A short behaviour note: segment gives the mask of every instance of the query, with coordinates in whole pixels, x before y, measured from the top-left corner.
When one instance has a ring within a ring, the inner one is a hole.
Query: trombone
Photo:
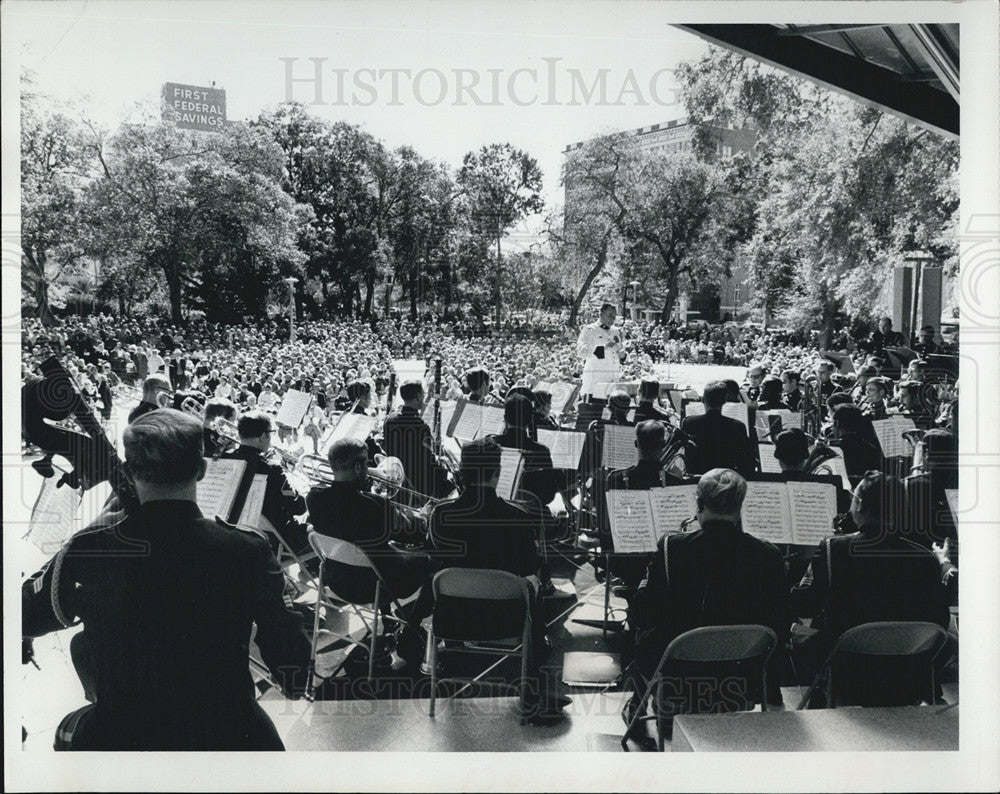
[[[215,433],[221,440],[227,441],[238,446],[240,441],[237,425],[223,417],[215,417],[206,426],[210,431]],[[204,424],[204,408],[194,397],[186,397],[181,404],[181,410],[194,416]]]
[[[367,469],[368,478],[378,490],[379,494],[390,500],[401,492],[425,502],[432,507],[444,500],[428,496],[404,485],[405,473],[402,462],[396,457],[386,456],[381,459],[376,467]],[[327,459],[320,455],[306,453],[298,457],[294,471],[306,479],[314,486],[328,486],[337,480]]]

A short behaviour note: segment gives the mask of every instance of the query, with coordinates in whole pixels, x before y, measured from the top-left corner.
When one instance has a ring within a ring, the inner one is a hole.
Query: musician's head
[[[497,442],[489,438],[484,438],[468,443],[462,448],[460,464],[462,477],[465,483],[469,485],[495,488],[499,478],[501,463],[501,448]]]
[[[921,328],[919,332],[920,341],[924,344],[929,344],[933,342],[935,334],[935,329],[933,325],[929,324]]]
[[[730,469],[717,468],[709,471],[701,476],[697,485],[696,494],[697,517],[701,526],[707,521],[715,520],[735,523],[739,521],[743,502],[747,491],[746,480],[736,472]]]
[[[535,409],[540,413],[547,416],[550,412],[552,408],[552,393],[545,389],[535,389],[532,393]]]
[[[357,402],[358,407],[365,409],[370,407],[372,395],[371,394],[371,384],[367,381],[354,379],[347,384],[347,397],[353,403]]]
[[[727,387],[723,381],[712,381],[705,385],[703,393],[703,400],[706,410],[721,410],[726,401]]]
[[[606,302],[601,305],[599,316],[601,325],[610,326],[614,324],[617,314],[616,306],[612,303]]]
[[[651,402],[656,400],[659,396],[660,385],[658,380],[650,376],[645,376],[640,380],[638,396],[640,401],[645,402]]]
[[[809,455],[809,439],[801,429],[792,428],[783,431],[775,437],[774,457],[778,460],[782,471],[802,471]]]
[[[203,424],[207,427],[213,424],[217,419],[221,418],[230,421],[235,421],[237,412],[233,402],[224,398],[213,398],[207,402],[204,409]]]
[[[915,358],[909,362],[907,370],[908,376],[910,379],[917,380],[924,380],[927,372],[927,361],[917,358]]]
[[[892,321],[891,317],[885,316],[879,320],[879,329],[881,333],[886,334],[892,330]]]
[[[766,374],[764,366],[759,363],[752,363],[749,368],[747,375],[750,386],[755,388],[760,387],[762,381]]]
[[[405,406],[411,408],[422,409],[424,402],[424,391],[422,382],[415,379],[404,381],[399,388],[400,398]]]
[[[850,403],[844,403],[836,406],[832,412],[833,427],[834,435],[839,436],[847,434],[861,434],[866,430],[865,418],[861,410],[856,406]]]
[[[782,390],[784,394],[790,394],[799,389],[800,381],[800,374],[797,370],[789,369],[785,369],[781,375]]]
[[[368,464],[368,452],[365,443],[354,439],[345,438],[334,442],[330,447],[328,453],[328,460],[335,482],[363,482],[367,476]]]
[[[482,367],[475,367],[468,370],[464,373],[464,378],[467,390],[472,395],[483,397],[488,394],[490,385],[490,376],[488,371]]]
[[[923,383],[919,380],[910,380],[899,384],[899,390],[900,404],[903,410],[910,412],[918,410],[921,406],[921,396],[923,389]]]
[[[271,444],[271,438],[274,431],[274,427],[270,416],[262,411],[258,410],[253,410],[245,413],[238,420],[237,427],[240,443],[245,446],[252,447],[263,452],[268,450]]]
[[[196,418],[184,412],[168,408],[152,411],[140,417],[124,429],[123,438],[127,470],[134,483],[140,502],[146,502],[161,499],[176,499],[194,501],[196,497],[196,484],[204,475],[206,467],[202,427]]]
[[[146,377],[143,383],[142,397],[142,401],[156,405],[161,408],[168,406],[172,392],[172,388],[169,379],[161,374],[155,373]]]
[[[935,428],[926,432],[922,438],[925,454],[924,459],[927,470],[935,474],[941,474],[952,475],[957,479],[958,470],[958,439],[956,435],[947,429]],[[957,487],[957,480],[953,487]]]
[[[522,396],[531,402],[535,401],[533,393],[529,387],[525,385],[517,385],[509,389],[506,395],[506,399],[509,399],[514,396]]]
[[[821,382],[826,382],[830,381],[834,369],[834,365],[830,361],[824,360],[818,363],[816,367],[816,371]]]
[[[886,379],[879,377],[869,379],[865,388],[866,397],[869,402],[874,405],[882,403],[886,398],[890,388],[889,383]]]
[[[504,410],[504,420],[507,427],[522,431],[526,431],[530,428],[533,412],[533,405],[531,400],[520,394],[514,394],[505,401]]]
[[[666,446],[666,429],[663,423],[657,420],[646,420],[639,423],[636,427],[636,439],[635,443],[641,460],[658,460]]]
[[[896,478],[877,471],[868,471],[855,489],[850,510],[856,526],[861,530],[880,529],[887,532],[897,528],[904,507],[905,493],[902,483]]]
[[[631,405],[629,394],[622,389],[615,389],[608,395],[608,406],[613,416],[622,417],[627,413]]]
[[[739,385],[735,380],[727,379],[723,381],[726,387],[726,402],[738,403],[741,402],[741,397]]]
[[[762,381],[761,390],[761,400],[765,402],[781,402],[783,393],[782,380],[776,377],[770,375]]]

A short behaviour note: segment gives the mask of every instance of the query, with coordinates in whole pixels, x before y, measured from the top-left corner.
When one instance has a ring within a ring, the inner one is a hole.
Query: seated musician
[[[857,407],[848,403],[836,405],[832,412],[831,441],[842,450],[847,471],[852,483],[864,476],[865,472],[872,470],[881,470],[883,465],[883,455],[870,421]]]
[[[538,501],[533,505],[537,509],[543,509],[554,500],[557,487],[551,454],[548,448],[531,439],[529,435],[533,407],[529,399],[519,394],[515,394],[507,399],[504,409],[505,427],[503,433],[491,437],[499,446],[521,450],[523,454],[523,472],[520,485],[521,490],[529,493]]]
[[[500,469],[501,447],[494,439],[488,437],[465,444],[461,454],[461,471],[466,490],[456,498],[444,501],[435,508],[430,519],[429,534],[433,547],[431,554],[440,567],[499,569],[528,579],[536,596],[531,605],[533,654],[529,660],[529,675],[537,681],[540,677],[539,663],[548,645],[537,574],[540,564],[536,542],[540,528],[539,520],[534,512],[500,498],[496,492]],[[531,687],[535,700],[531,705],[531,711],[553,714],[568,703],[567,699],[540,692],[540,682]],[[467,610],[470,627],[491,619],[500,619],[500,615],[475,608]]]
[[[659,541],[646,575],[630,606],[629,618],[638,631],[637,669],[643,679],[636,682],[636,695],[627,704],[622,718],[629,720],[668,643],[680,634],[701,626],[760,624],[774,629],[780,648],[788,634],[785,604],[786,585],[782,555],[775,546],[744,533],[740,527],[741,510],[748,485],[738,473],[728,469],[713,469],[699,478],[696,500],[699,529],[693,532],[664,535]],[[742,692],[733,692],[739,699],[759,702],[762,693],[753,691],[753,682],[742,681]],[[768,674],[768,702],[781,702],[776,676]],[[726,709],[715,691],[710,708]],[[686,688],[674,694],[686,694]]]
[[[659,382],[655,378],[645,377],[640,380],[638,395],[638,406],[635,413],[635,419],[636,423],[648,420],[657,420],[667,424],[670,420],[670,414],[656,407],[655,402],[659,397]]]
[[[783,400],[783,385],[782,380],[773,376],[768,376],[762,381],[760,400],[757,405],[758,410],[790,410],[790,406]]]
[[[658,420],[644,420],[637,425],[635,444],[638,450],[639,462],[630,468],[611,471],[607,476],[603,488],[595,487],[594,500],[602,528],[601,537],[602,547],[614,551],[606,504],[606,494],[608,490],[645,490],[666,485],[683,484],[683,480],[664,470],[664,462],[661,458],[666,448],[666,426]],[[622,579],[627,591],[635,591],[644,576],[649,559],[646,555],[611,555],[610,562],[610,573]]]
[[[347,385],[347,395],[353,407],[353,413],[367,415],[373,399],[371,382],[364,380],[352,380]],[[384,451],[371,434],[366,440],[370,466],[376,466],[376,455],[383,455]]]
[[[886,399],[891,389],[891,384],[886,378],[876,377],[869,380],[866,387],[866,405],[862,412],[873,421],[880,420],[888,418],[888,408],[886,404]]]
[[[398,458],[403,465],[410,488],[429,497],[440,498],[448,495],[453,489],[445,469],[436,461],[431,430],[422,417],[425,399],[423,385],[419,380],[410,380],[403,383],[399,389],[402,406],[386,418],[383,427],[383,446],[386,455]]]
[[[930,621],[947,628],[949,616],[939,563],[934,554],[903,537],[905,491],[897,479],[874,471],[867,474],[856,487],[850,511],[859,531],[822,540],[803,579],[791,590],[790,605],[794,616],[812,618],[812,632],[797,632],[793,648],[798,668],[810,676],[819,670],[837,638],[848,629],[865,623],[883,621]],[[879,675],[877,665],[876,669],[840,682],[840,686],[853,692],[861,705],[908,705],[922,698],[932,701],[934,693],[925,690],[926,674],[907,674],[897,668]],[[813,707],[823,705],[817,694],[812,701]]]
[[[905,479],[907,498],[907,538],[929,550],[935,543],[940,544],[947,541],[950,547],[950,559],[958,564],[958,541],[957,526],[948,504],[946,491],[959,488],[958,458],[958,437],[946,429],[933,428],[926,432],[920,442],[923,448],[922,470]]]
[[[232,445],[226,437],[216,429],[216,424],[219,419],[229,422],[235,422],[237,414],[236,406],[229,400],[221,398],[213,398],[208,400],[204,408],[203,419],[203,435],[204,453],[206,457],[217,457]]]
[[[934,354],[940,354],[942,350],[941,346],[934,341],[935,331],[934,326],[929,324],[921,328],[919,334],[919,341],[913,345],[913,349],[919,356],[924,357]]]
[[[164,374],[152,374],[145,378],[143,383],[141,400],[128,415],[128,423],[130,424],[143,415],[159,408],[168,407],[170,395],[173,391],[170,382]]]
[[[792,428],[783,431],[776,436],[774,442],[774,456],[778,461],[782,472],[789,479],[804,479],[816,473],[826,473],[823,469],[823,463],[836,455],[832,449],[819,441],[810,448],[809,438],[801,429]],[[850,508],[851,496],[844,488],[837,485],[837,514],[847,514]],[[845,531],[843,526],[839,526],[840,531]]]
[[[787,404],[789,409],[793,411],[799,411],[802,397],[802,393],[800,389],[800,374],[797,370],[791,369],[785,369],[781,375],[781,379],[783,395],[783,399]]]
[[[581,460],[580,471],[585,479],[592,477],[602,464],[603,458],[604,425],[626,426],[630,427],[635,425],[634,421],[628,419],[628,415],[631,405],[629,396],[625,391],[617,389],[609,393],[607,406],[611,416],[607,419],[599,418],[592,421],[587,429],[587,434]]]
[[[400,550],[389,544],[391,540],[413,543],[421,534],[399,508],[389,500],[369,492],[367,450],[364,444],[353,439],[341,439],[331,445],[327,456],[334,479],[328,486],[315,486],[306,497],[310,522],[316,532],[355,544],[365,552],[396,598],[405,599],[414,594],[426,583],[433,571],[431,560],[426,554]],[[327,583],[336,594],[350,600],[363,601],[368,593],[368,576],[359,575],[358,569],[331,561],[327,566]],[[409,663],[419,662],[424,648],[417,638],[406,640],[400,636],[399,654]],[[416,620],[425,615],[412,615]]]
[[[924,430],[930,429],[934,424],[934,415],[924,398],[925,390],[924,383],[919,380],[910,380],[899,384],[899,395],[900,399],[899,414],[912,420],[917,428]]]
[[[863,366],[858,370],[856,380],[851,392],[851,396],[853,403],[863,410],[867,405],[867,385],[870,380],[878,376],[878,369],[874,366]]]
[[[237,423],[239,445],[235,450],[219,455],[224,459],[238,459],[246,461],[249,470],[255,474],[262,474],[268,477],[261,516],[266,519],[286,544],[297,553],[308,550],[307,526],[295,519],[306,511],[305,499],[292,489],[281,465],[267,462],[265,455],[271,447],[274,426],[271,417],[262,411],[252,411],[241,416]]]
[[[534,423],[536,428],[555,429],[559,427],[555,419],[551,416],[552,406],[552,393],[544,389],[536,389],[532,391],[532,395],[534,406]]]
[[[817,390],[819,396],[818,399],[823,402],[839,389],[832,378],[835,367],[829,360],[823,360],[818,363],[816,367],[816,373],[819,380]]]
[[[747,374],[747,395],[751,403],[757,403],[760,399],[761,385],[766,373],[763,365],[759,363],[752,363],[748,369]]]
[[[475,367],[468,370],[464,373],[464,377],[467,393],[466,399],[470,402],[482,405],[494,404],[495,400],[490,392],[490,386],[491,384],[489,372],[483,367]]]
[[[742,422],[722,415],[721,411],[726,399],[726,388],[723,382],[715,381],[705,385],[703,396],[705,411],[704,415],[688,416],[682,421],[681,429],[691,437],[695,447],[689,450],[686,457],[687,471],[693,474],[700,474],[715,468],[731,468],[739,472],[748,474],[756,470],[755,453],[746,429]]]
[[[309,644],[298,615],[283,600],[284,577],[266,542],[255,534],[202,516],[196,504],[197,481],[205,474],[201,427],[193,416],[166,408],[138,418],[124,430],[125,457],[141,505],[138,512],[113,525],[97,524],[75,535],[44,568],[25,582],[22,589],[23,635],[33,638],[83,621],[84,630],[72,639],[73,657],[92,703],[65,718],[56,733],[56,749],[130,751],[283,750],[274,725],[253,698],[247,643],[254,623],[262,659],[291,698],[303,695],[309,663]]]

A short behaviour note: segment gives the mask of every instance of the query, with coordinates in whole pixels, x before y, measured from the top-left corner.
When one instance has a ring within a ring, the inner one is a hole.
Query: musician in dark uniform
[[[129,424],[145,414],[167,405],[172,391],[170,382],[163,374],[152,374],[145,378],[143,383],[141,400],[130,412],[128,418]]]
[[[470,402],[482,405],[495,404],[496,401],[490,393],[491,378],[488,371],[482,367],[474,367],[464,373],[465,386],[468,391],[467,400]]]
[[[787,404],[789,409],[793,411],[799,411],[802,398],[802,393],[800,389],[800,374],[797,370],[787,369],[782,372],[781,378],[783,394],[783,399]]]
[[[492,437],[499,446],[521,450],[523,454],[523,471],[520,484],[520,489],[533,495],[537,500],[536,507],[540,509],[551,503],[555,496],[557,485],[551,455],[548,448],[531,439],[528,435],[534,406],[529,399],[519,394],[515,394],[507,399],[504,409],[505,427],[503,433]]]
[[[870,420],[855,406],[849,403],[836,405],[832,412],[832,440],[842,450],[847,471],[852,483],[864,476],[865,472],[872,470],[881,470],[884,462],[882,452]]]
[[[292,488],[281,466],[267,461],[264,455],[270,450],[274,427],[271,417],[262,411],[252,411],[241,416],[237,423],[239,446],[234,450],[220,455],[224,459],[238,459],[246,461],[248,473],[265,475],[267,479],[262,515],[272,526],[285,543],[296,553],[305,552],[308,548],[307,526],[295,519],[306,511],[305,499]]]
[[[927,430],[933,427],[935,416],[929,408],[929,400],[925,399],[925,394],[931,394],[931,388],[925,389],[924,383],[919,380],[911,380],[899,384],[900,408],[900,414],[912,420],[918,429]]]
[[[830,362],[825,360],[819,362],[816,368],[818,379],[818,390],[820,403],[823,403],[834,393],[839,390],[836,384],[832,379],[832,374],[835,366]]]
[[[928,324],[921,328],[919,334],[919,341],[913,345],[913,349],[922,359],[929,355],[942,353],[942,347],[934,341],[935,330],[933,325]]]
[[[717,468],[729,468],[744,474],[752,473],[755,469],[755,454],[746,428],[742,422],[722,415],[721,411],[725,401],[726,385],[718,380],[705,385],[703,396],[705,411],[704,415],[688,416],[682,421],[681,429],[691,437],[695,447],[688,451],[686,461],[688,472],[698,474]]]
[[[542,389],[536,389],[532,391],[532,395],[534,406],[534,422],[536,429],[541,428],[556,430],[560,427],[551,415],[552,405],[552,394],[548,390]]]
[[[253,624],[263,660],[288,696],[301,697],[306,687],[310,647],[299,617],[283,597],[284,577],[266,542],[256,534],[202,517],[196,503],[196,484],[205,472],[200,425],[194,417],[166,408],[139,418],[124,430],[125,456],[142,507],[115,525],[97,524],[74,536],[49,564],[25,582],[22,589],[23,635],[33,638],[83,621],[82,643],[88,653],[73,654],[90,662],[80,677],[92,681],[97,701],[65,717],[56,734],[56,749],[132,751],[280,750],[284,748],[269,718],[256,703],[249,668],[248,646]]]
[[[231,442],[215,427],[216,421],[221,420],[235,423],[237,415],[237,408],[230,400],[223,398],[212,398],[204,405],[203,420],[203,435],[204,453],[206,457],[218,457],[231,446]]]
[[[352,380],[347,385],[347,396],[353,406],[352,412],[356,414],[367,415],[373,399],[371,382],[364,380]],[[370,466],[374,467],[376,463],[376,456],[385,455],[384,451],[371,433],[365,441],[368,452]]]
[[[341,439],[331,445],[328,457],[334,480],[330,485],[313,487],[306,499],[310,520],[316,532],[356,544],[369,558],[397,599],[407,599],[428,583],[435,568],[426,554],[400,550],[389,544],[391,540],[410,544],[423,539],[422,533],[392,501],[368,492],[367,451],[363,443],[353,439]],[[370,578],[353,567],[330,561],[327,565],[327,583],[338,596],[360,603],[372,601],[375,592],[370,589]],[[419,662],[424,647],[415,632],[405,632],[400,635],[398,649],[401,658],[408,663]],[[430,612],[428,608],[410,615],[416,622]],[[429,607],[430,603],[425,593],[418,603]],[[384,611],[391,607],[388,601],[380,605]]]
[[[387,417],[383,427],[383,446],[387,455],[398,458],[402,462],[409,487],[426,496],[439,498],[448,495],[452,489],[445,470],[437,461],[434,455],[434,444],[430,429],[420,414],[424,406],[424,390],[420,381],[410,380],[400,386],[399,393],[403,403],[400,409]]]
[[[760,400],[756,406],[758,410],[790,410],[789,406],[783,399],[783,388],[781,379],[769,375],[763,380],[760,395]]]
[[[659,383],[655,378],[645,377],[640,381],[638,395],[638,406],[635,412],[634,419],[637,423],[647,420],[657,420],[664,423],[669,423],[670,415],[656,407],[655,402],[659,396]]]
[[[761,384],[766,374],[764,366],[758,363],[754,363],[748,368],[747,377],[748,382],[746,390],[750,403],[754,404],[760,400]]]

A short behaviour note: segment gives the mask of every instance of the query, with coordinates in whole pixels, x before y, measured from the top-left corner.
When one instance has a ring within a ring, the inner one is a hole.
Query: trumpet
[[[404,485],[405,473],[402,462],[398,458],[387,456],[381,459],[376,467],[367,469],[367,477],[377,489],[376,493],[390,500],[401,492],[415,497],[433,506],[443,500],[430,497]],[[307,479],[313,486],[328,486],[337,480],[329,463],[323,456],[312,454],[302,454],[298,459],[295,466],[295,472]]]
[[[236,445],[240,445],[240,439],[236,423],[221,417],[214,417],[206,427],[221,439]],[[191,397],[186,397],[181,404],[181,410],[192,415],[204,423],[204,409],[198,401]]]

